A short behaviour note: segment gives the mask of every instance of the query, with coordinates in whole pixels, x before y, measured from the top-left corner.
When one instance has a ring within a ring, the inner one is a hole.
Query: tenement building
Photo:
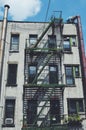
[[[0,20],[0,130],[42,130],[49,130],[53,127],[53,130],[57,130],[58,125],[63,125],[67,123],[69,116],[78,115],[80,119],[84,119],[86,114],[86,77],[85,73],[86,69],[85,62],[85,55],[84,46],[80,16],[75,16],[70,18],[65,22],[63,21],[61,12],[57,12],[59,13],[58,17],[52,17],[51,21],[47,22],[41,22],[19,21],[11,21],[7,19],[8,12],[9,6],[5,4],[5,8],[3,20]]]

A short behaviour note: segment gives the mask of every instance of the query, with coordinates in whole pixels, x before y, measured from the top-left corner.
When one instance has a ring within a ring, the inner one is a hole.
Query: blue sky
[[[45,19],[48,5],[49,0],[23,0],[21,3],[21,0],[0,0],[0,19],[4,18],[3,17],[3,8],[5,4],[9,4],[10,5],[9,14],[9,19],[13,20],[17,20],[21,21],[21,20],[25,21],[23,20],[30,21],[43,21],[44,23]],[[47,17],[46,21],[50,21],[51,16],[54,14],[54,11],[62,11],[62,16],[64,20],[65,22],[67,18],[71,16],[80,15],[81,17],[82,26],[84,39],[85,47],[86,49],[86,14],[85,16],[86,8],[86,0],[50,0],[50,4]]]

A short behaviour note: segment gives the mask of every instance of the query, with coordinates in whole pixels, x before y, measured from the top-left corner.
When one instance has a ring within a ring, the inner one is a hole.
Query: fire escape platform
[[[24,84],[24,87],[30,87],[30,88],[34,87],[32,88],[36,87],[41,88],[39,87],[50,88],[55,88],[53,87],[58,88],[63,88],[67,86],[64,84]]]
[[[21,129],[23,130],[69,130],[68,126],[66,125],[56,125],[58,126],[53,125],[55,126],[45,127],[25,127]]]
[[[48,54],[52,52],[55,54],[55,53],[58,54],[62,53],[63,52],[63,48],[30,48],[28,47],[25,49],[26,53],[32,54],[33,53],[35,55],[39,54],[42,53],[40,54],[47,53]]]

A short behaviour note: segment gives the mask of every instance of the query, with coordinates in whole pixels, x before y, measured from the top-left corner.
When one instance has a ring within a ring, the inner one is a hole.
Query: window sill
[[[66,87],[76,87],[76,85],[74,84],[70,85],[66,84]]]
[[[19,53],[19,50],[9,50],[10,53]]]
[[[17,84],[6,84],[6,87],[17,87]]]
[[[75,76],[75,78],[81,78],[83,77],[78,76]]]
[[[2,124],[2,127],[15,127],[15,124]]]
[[[63,51],[63,53],[68,54],[73,54],[73,52],[71,51]]]

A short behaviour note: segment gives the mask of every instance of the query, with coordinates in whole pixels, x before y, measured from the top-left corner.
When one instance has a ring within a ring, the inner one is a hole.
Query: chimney
[[[7,27],[7,23],[8,11],[9,7],[10,9],[9,5],[5,5],[4,8],[4,15],[2,25],[1,39],[0,42],[0,98],[1,96],[1,90],[2,82],[3,68],[4,55],[5,47],[6,37]]]

